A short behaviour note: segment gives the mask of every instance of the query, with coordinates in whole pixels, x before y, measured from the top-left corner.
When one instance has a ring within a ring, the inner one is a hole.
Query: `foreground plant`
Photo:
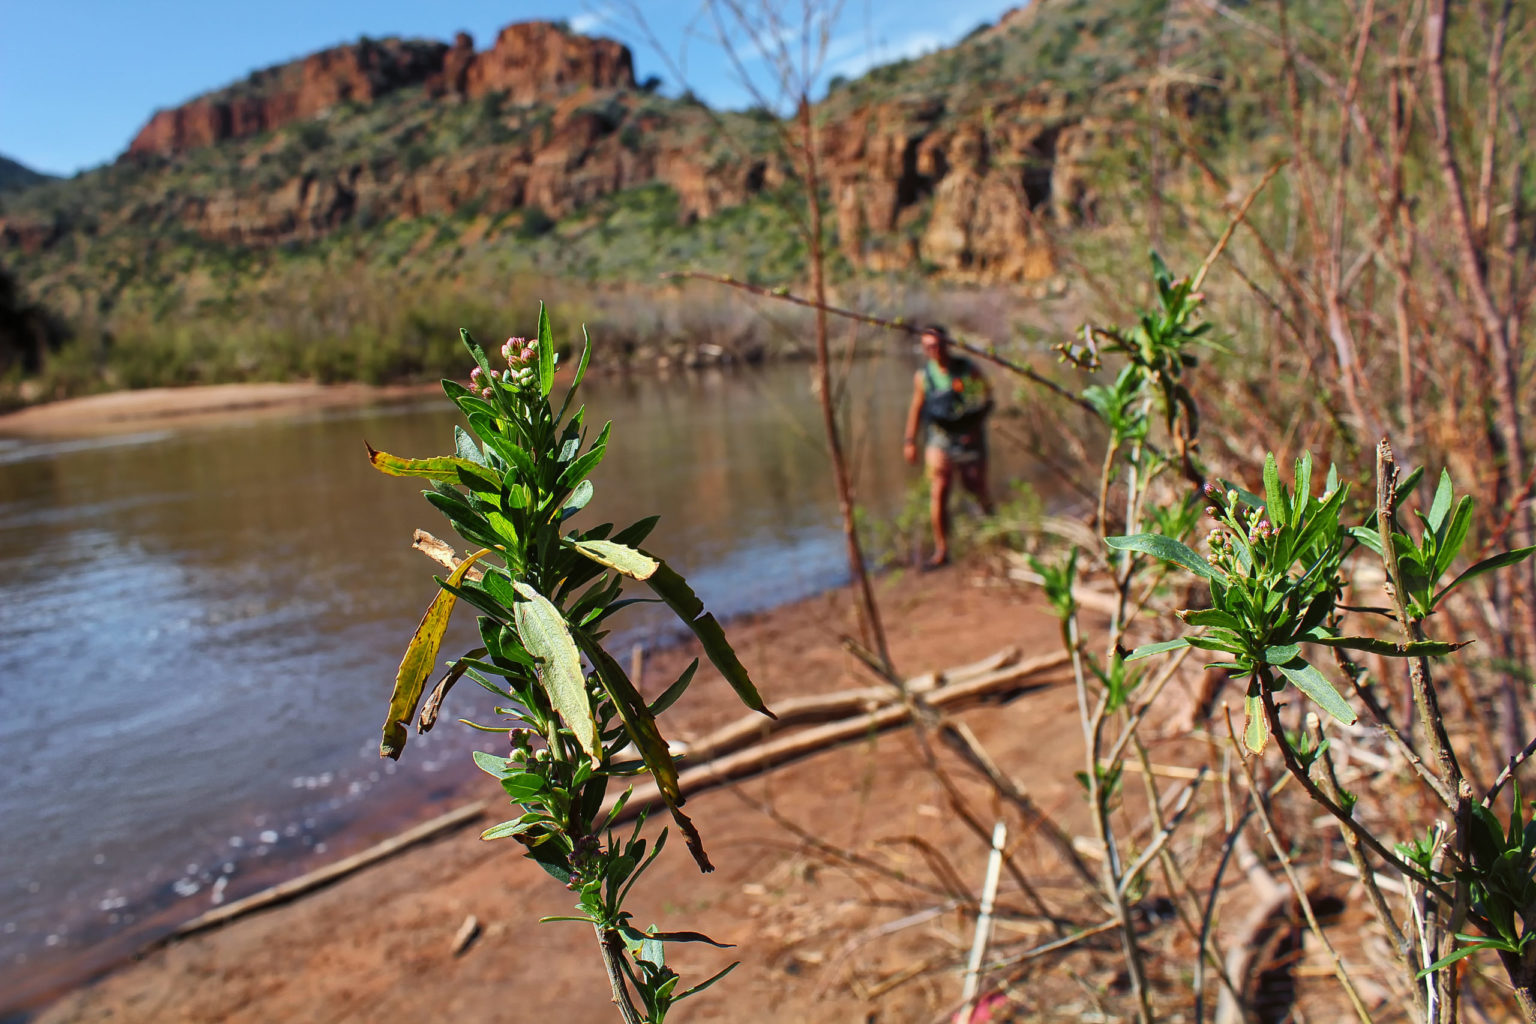
[[[1349,528],[1343,521],[1347,488],[1331,470],[1320,495],[1315,496],[1311,455],[1297,459],[1291,487],[1282,480],[1273,453],[1266,458],[1262,496],[1233,485],[1207,487],[1208,513],[1216,522],[1205,558],[1175,538],[1149,533],[1107,538],[1110,547],[1180,565],[1205,580],[1210,606],[1179,613],[1197,632],[1137,649],[1128,661],[1184,647],[1214,652],[1224,659],[1216,664],[1248,679],[1244,746],[1257,755],[1274,739],[1287,768],[1312,798],[1336,818],[1377,916],[1415,980],[1428,978],[1424,992],[1415,991],[1419,1020],[1454,1019],[1457,979],[1445,967],[1483,948],[1498,952],[1526,1020],[1536,1019],[1536,828],[1528,823],[1517,788],[1506,827],[1494,803],[1519,764],[1536,752],[1536,740],[1511,757],[1506,769],[1477,795],[1448,734],[1429,660],[1454,653],[1465,642],[1427,638],[1424,625],[1449,595],[1484,574],[1525,561],[1536,547],[1523,547],[1483,557],[1452,578],[1449,573],[1462,554],[1475,507],[1472,497],[1456,498],[1449,473],[1442,473],[1428,509],[1417,509],[1418,536],[1398,525],[1397,507],[1413,491],[1418,471],[1401,480],[1389,445],[1379,445],[1376,503],[1370,522]],[[1321,729],[1286,731],[1280,703],[1288,684],[1338,722],[1353,724],[1358,712],[1314,663],[1318,654],[1330,654],[1371,718],[1393,741],[1426,790],[1450,815],[1451,823],[1403,843],[1365,827],[1353,814],[1358,796],[1340,788]],[[1401,735],[1350,652],[1404,659],[1428,758],[1420,759],[1410,739]],[[1390,608],[1347,606],[1342,566],[1358,545],[1374,552],[1384,565]],[[1412,882],[1414,936],[1392,915],[1378,887],[1368,852]],[[1373,615],[1390,624],[1395,638],[1345,631],[1346,615]]]
[[[665,963],[665,942],[715,942],[698,933],[639,930],[624,905],[631,889],[664,848],[665,828],[651,846],[640,836],[643,814],[627,836],[613,832],[633,788],[608,802],[609,781],[650,773],[700,870],[712,870],[698,832],[683,811],[677,769],[656,720],[692,682],[697,660],[655,700],[648,703],[602,643],[610,615],[641,599],[620,597],[625,577],[644,582],[697,636],[706,654],[747,707],[772,717],[713,616],[674,570],[639,548],[658,520],[654,515],[615,532],[610,524],[561,533],[565,522],[592,501],[593,486],[587,477],[605,455],[611,423],[587,446],[584,406],[567,415],[589,362],[587,345],[558,412],[550,402],[558,362],[546,313],[541,309],[536,340],[510,339],[501,351],[508,367],[496,369],[466,331],[461,336],[475,362],[470,389],[445,379],[443,389],[466,417],[470,430],[455,427],[455,455],[408,460],[369,448],[372,465],[390,475],[427,478],[426,497],[476,551],[458,564],[428,608],[401,662],[381,742],[381,756],[399,758],[419,707],[418,732],[431,729],[447,691],[465,675],[501,700],[494,710],[511,724],[472,727],[509,736],[509,757],[476,751],[476,764],[499,781],[522,813],[483,832],[482,839],[515,838],[542,868],[576,894],[579,916],[545,919],[587,921],[595,930],[615,1002],[627,1024],[661,1024],[672,1006],[724,976],[734,965],[680,993],[678,975]],[[481,645],[453,660],[423,707],[423,694],[452,611],[460,598],[477,609]]]

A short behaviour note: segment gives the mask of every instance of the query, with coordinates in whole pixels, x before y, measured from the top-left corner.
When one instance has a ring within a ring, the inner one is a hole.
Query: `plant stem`
[[[872,643],[883,663],[894,671],[879,610],[864,562],[856,526],[853,497],[834,406],[830,374],[821,204],[815,134],[809,99],[802,94],[799,113],[804,166],[804,189],[810,217],[808,244],[811,258],[812,287],[816,304],[815,321],[816,367],[819,398],[847,549],[848,564],[860,597],[860,616],[865,640]]]
[[[647,1024],[634,1006],[623,977],[621,965],[624,952],[617,932],[604,929],[594,922],[594,929],[602,954],[604,966],[612,991],[612,998],[626,1024]]]
[[[1143,961],[1122,880],[1121,864],[1111,822],[1108,796],[1103,787],[1099,755],[1102,745],[1103,727],[1107,706],[1106,700],[1100,699],[1092,711],[1088,710],[1088,694],[1075,609],[1063,620],[1063,632],[1072,660],[1078,705],[1085,739],[1086,780],[1095,833],[1103,854],[1103,876],[1100,883],[1120,925],[1122,950],[1138,1006],[1138,1019],[1144,1024],[1149,1024],[1153,1019]]]
[[[1238,754],[1238,760],[1253,797],[1253,805],[1261,819],[1266,837],[1294,892],[1310,929],[1322,944],[1331,959],[1336,974],[1362,1024],[1372,1024],[1372,1019],[1345,968],[1342,960],[1316,919],[1310,900],[1295,871],[1290,859],[1276,837],[1273,823],[1264,798],[1260,792],[1251,766],[1242,753],[1229,717],[1228,728],[1230,742]],[[1283,732],[1278,737],[1283,743]]]
[[[1340,829],[1349,858],[1359,875],[1377,919],[1390,938],[1402,963],[1412,973],[1416,973],[1418,966],[1412,954],[1413,950],[1411,941],[1397,924],[1376,881],[1374,872],[1360,849],[1359,839],[1349,829]],[[1320,784],[1329,797],[1343,804],[1331,750],[1324,747],[1325,739],[1320,720],[1316,714],[1308,713],[1306,723],[1324,767]],[[1410,983],[1410,991],[1414,992],[1415,1008],[1420,1018],[1425,1017],[1426,1009],[1418,988]]]

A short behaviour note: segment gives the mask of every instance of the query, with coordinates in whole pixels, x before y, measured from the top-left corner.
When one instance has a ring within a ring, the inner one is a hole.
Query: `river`
[[[363,442],[408,457],[450,452],[457,413],[441,397],[86,441],[0,440],[0,786],[0,1012],[103,967],[181,919],[374,841],[452,792],[472,771],[466,752],[485,738],[448,722],[412,743],[404,765],[378,760],[379,729],[402,648],[434,591],[431,564],[407,547],[415,526],[448,536],[447,524],[421,499],[416,482],[381,476],[368,466]],[[613,439],[584,522],[627,522],[660,511],[662,522],[646,546],[669,559],[722,618],[787,602],[845,582],[847,571],[809,366],[785,365],[754,371],[699,373],[665,379],[592,379],[584,389],[589,421],[615,420]],[[917,475],[900,461],[899,441],[910,390],[910,364],[885,359],[860,363],[845,406],[860,498],[878,515],[896,510]],[[618,627],[653,642],[661,620],[635,613]]]

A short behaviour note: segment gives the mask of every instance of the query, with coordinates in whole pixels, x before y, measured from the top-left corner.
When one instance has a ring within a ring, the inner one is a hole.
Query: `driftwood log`
[[[713,758],[680,772],[679,785],[685,796],[754,774],[905,721],[908,713],[895,688],[861,688],[782,704],[780,723],[763,722],[781,729],[792,714],[798,724],[825,719],[843,709],[854,711],[851,717],[748,746],[759,734],[746,728],[745,720],[732,723],[687,745],[689,758]],[[472,802],[418,825],[365,850],[252,895],[208,911],[177,927],[149,948],[198,933],[312,892],[417,845],[472,824],[494,808],[490,800]],[[1065,652],[1007,665],[1017,652],[1004,650],[980,662],[918,677],[910,682],[936,707],[955,707],[1008,691],[1019,692],[1045,685],[1030,679],[1066,663]],[[638,784],[619,820],[625,820],[660,803],[660,794],[653,782]],[[761,716],[751,717],[754,731]]]

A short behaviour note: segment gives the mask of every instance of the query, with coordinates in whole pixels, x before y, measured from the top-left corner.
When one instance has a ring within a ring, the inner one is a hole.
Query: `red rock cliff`
[[[470,35],[460,32],[451,46],[436,41],[368,40],[329,49],[291,63],[259,71],[240,85],[200,97],[181,106],[158,111],[129,145],[127,156],[172,156],[200,146],[257,135],[296,121],[309,119],[342,102],[369,103],[395,89],[424,84],[434,92],[473,96],[504,90],[515,104],[547,99],[581,87],[626,88],[634,86],[632,59],[628,48],[614,41],[580,36],[549,22],[524,22],[505,27],[490,50],[475,54]]]
[[[435,41],[367,40],[318,52],[299,61],[256,72],[242,85],[200,97],[180,107],[158,111],[130,144],[128,154],[172,155],[196,147],[270,131],[289,122],[310,118],[343,101],[367,103],[392,90],[424,82],[442,71],[448,47]]]
[[[504,90],[513,103],[527,103],[547,99],[578,87],[607,88],[631,88],[635,85],[631,54],[627,47],[612,40],[584,37],[549,22],[522,22],[502,28],[492,49],[476,54],[465,75],[464,91],[472,96]]]

